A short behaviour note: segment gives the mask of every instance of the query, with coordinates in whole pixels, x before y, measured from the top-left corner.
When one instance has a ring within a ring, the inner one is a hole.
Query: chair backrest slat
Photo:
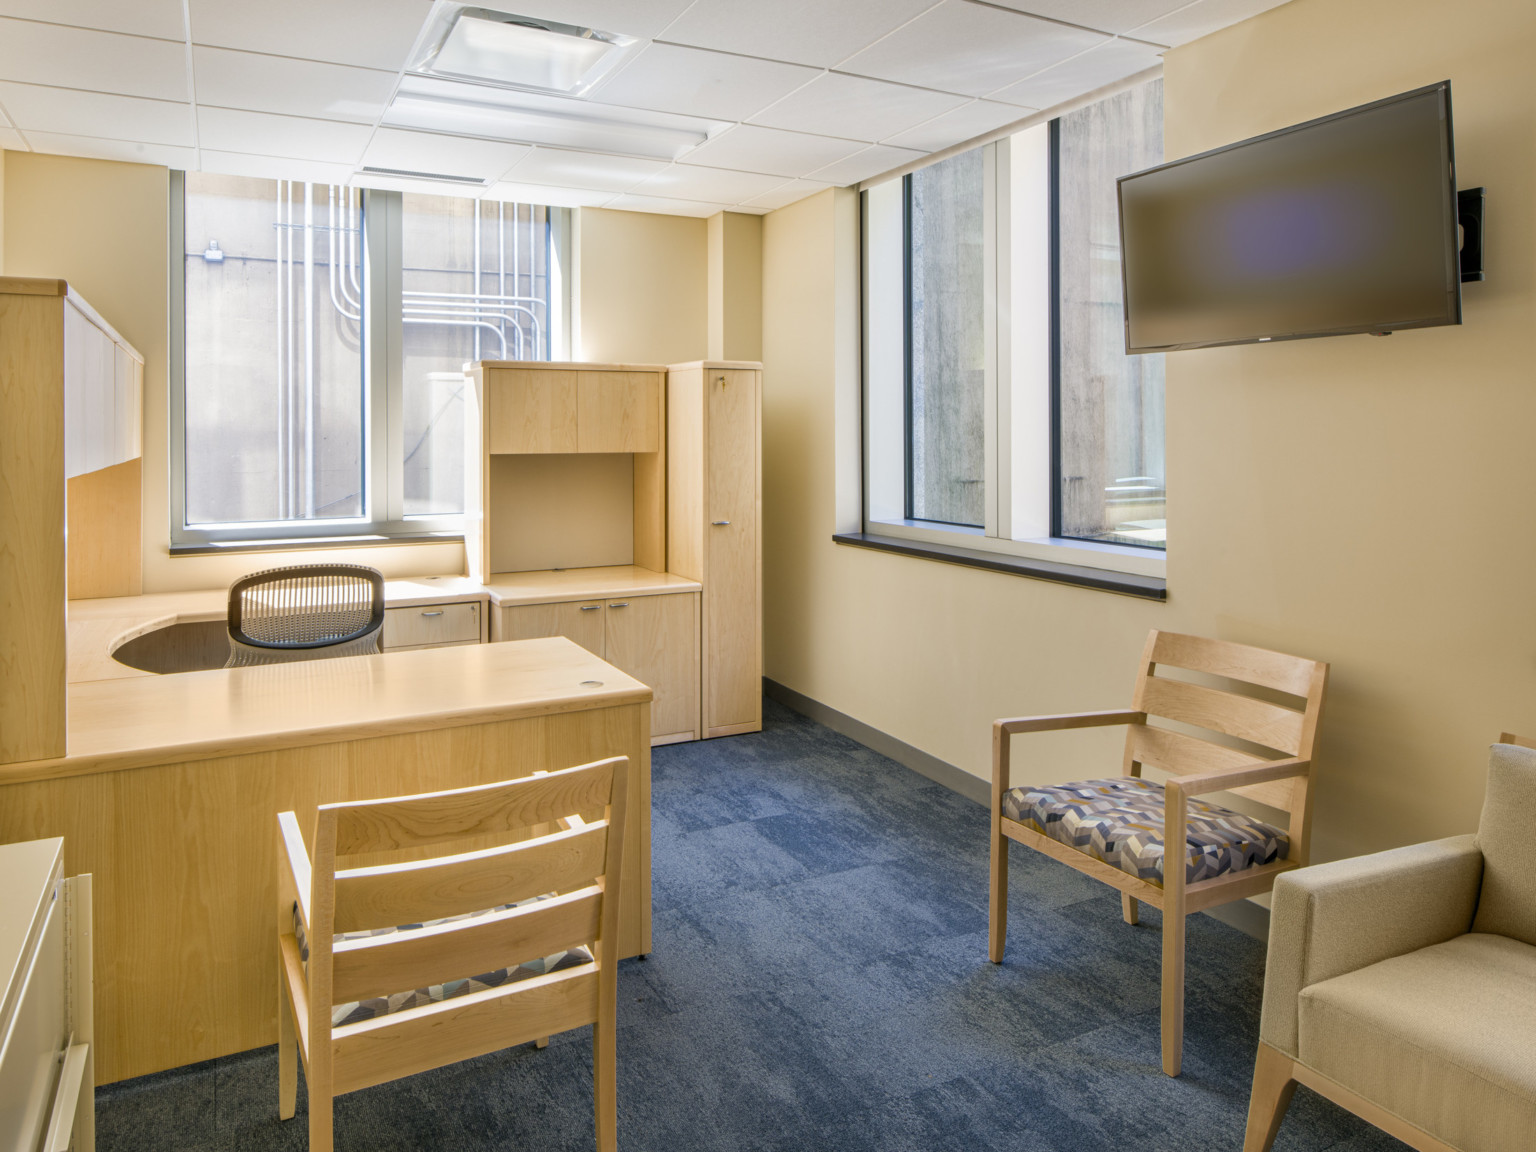
[[[1301,752],[1304,726],[1304,713],[1262,700],[1187,682],[1151,676],[1142,681],[1134,707],[1146,713],[1208,729],[1280,751],[1293,757]]]
[[[402,992],[511,967],[599,939],[603,894],[600,888],[593,886],[561,896],[486,916],[401,933],[337,942],[333,949],[332,1002],[339,1003]]]
[[[606,870],[607,821],[599,822],[521,843],[458,855],[336,872],[335,930],[341,932],[395,926],[479,911],[551,893],[589,885]]]
[[[600,819],[609,800],[613,766],[626,763],[625,758],[614,758],[587,765],[510,781],[444,792],[323,806],[321,812],[335,810],[337,855],[412,848],[488,834],[502,833],[546,823],[574,814],[588,821]]]
[[[1308,695],[1317,661],[1232,642],[1158,631],[1151,646],[1150,658],[1153,663],[1201,671],[1303,697]]]

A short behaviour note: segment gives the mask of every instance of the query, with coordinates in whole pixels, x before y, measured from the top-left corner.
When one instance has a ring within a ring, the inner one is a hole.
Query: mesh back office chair
[[[230,655],[225,667],[238,667],[375,653],[379,652],[384,612],[384,581],[380,571],[361,565],[323,564],[272,569],[243,576],[230,587],[228,609]]]

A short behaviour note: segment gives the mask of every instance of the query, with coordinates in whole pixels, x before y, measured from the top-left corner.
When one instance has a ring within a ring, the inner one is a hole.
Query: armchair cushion
[[[1465,935],[1313,984],[1299,998],[1299,1058],[1302,1063],[1464,1152],[1490,1152],[1528,1146],[1536,1124],[1536,947],[1501,936],[1477,933]]]
[[[1491,750],[1484,806],[1476,839],[1484,858],[1482,886],[1474,927],[1477,932],[1498,933],[1536,946],[1536,837],[1531,832],[1536,813],[1536,750],[1510,745],[1494,745]]]
[[[1003,795],[1002,816],[1139,878],[1161,886],[1164,873],[1164,790],[1161,783],[1127,776],[1052,786],[1015,788]],[[1186,882],[1191,883],[1285,859],[1290,846],[1286,831],[1213,803],[1190,797],[1186,802],[1187,819]]]
[[[419,1007],[592,962],[593,956],[586,948],[576,947],[511,967],[430,986],[333,1006],[332,1026],[337,1027]],[[410,931],[487,915],[547,898],[539,897],[463,915],[430,920],[417,924],[335,934],[334,941],[360,939]],[[307,965],[308,946],[302,921],[296,904],[292,916],[301,958]]]

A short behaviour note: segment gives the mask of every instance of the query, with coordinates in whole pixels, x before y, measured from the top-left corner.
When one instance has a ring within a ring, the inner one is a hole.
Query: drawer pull
[[[584,605],[580,607],[580,611],[597,611],[602,605]]]
[[[608,607],[615,608],[625,608],[629,606],[629,602],[611,602]]]
[[[437,610],[433,611],[424,611],[420,614],[424,617],[431,617],[440,616],[444,614],[443,610]]]
[[[713,526],[729,526],[731,522],[728,520],[718,520],[712,522]]]

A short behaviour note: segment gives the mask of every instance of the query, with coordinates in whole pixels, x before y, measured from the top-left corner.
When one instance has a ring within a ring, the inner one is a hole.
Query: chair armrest
[[[1106,711],[1050,715],[995,720],[993,724],[993,772],[992,777],[993,817],[994,823],[1000,816],[999,806],[1002,795],[1009,789],[1011,738],[1013,734],[1128,724],[1141,724],[1146,722],[1146,712],[1126,710]]]
[[[279,834],[279,878],[280,890],[291,885],[306,933],[310,926],[311,866],[307,850],[295,814],[291,811],[278,814]]]
[[[1126,724],[1137,724],[1146,722],[1146,713],[1127,710],[1106,711],[1048,715],[995,720],[993,728],[1011,734]]]
[[[1278,876],[1274,887],[1260,1038],[1293,1057],[1297,1055],[1298,995],[1312,985],[1470,932],[1480,891],[1483,857],[1471,834],[1304,868]]]
[[[1220,769],[1202,773],[1170,777],[1165,787],[1177,786],[1187,797],[1304,775],[1310,773],[1310,760],[1291,758],[1282,760],[1228,769]]]

